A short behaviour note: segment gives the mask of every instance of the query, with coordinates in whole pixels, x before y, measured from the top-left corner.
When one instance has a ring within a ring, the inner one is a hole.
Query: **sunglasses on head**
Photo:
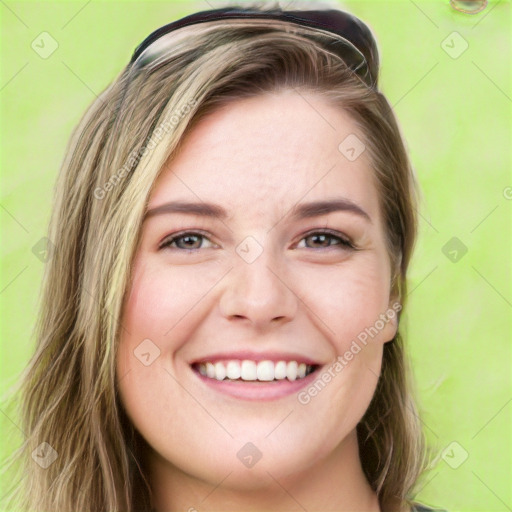
[[[339,37],[323,44],[327,49],[341,57],[353,72],[357,74],[368,86],[376,88],[378,79],[379,61],[378,51],[374,37],[367,26],[358,18],[346,12],[337,10],[312,10],[284,11],[280,8],[262,11],[240,7],[230,7],[198,12],[163,26],[154,31],[137,46],[130,61],[130,65],[136,67],[151,62],[152,57],[148,57],[146,51],[155,42],[167,34],[184,27],[196,24],[233,19],[254,19],[283,21],[328,32]]]

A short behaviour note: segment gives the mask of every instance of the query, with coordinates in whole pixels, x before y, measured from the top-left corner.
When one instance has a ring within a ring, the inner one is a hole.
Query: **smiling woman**
[[[249,511],[280,510],[396,512],[433,510],[413,501],[417,480],[426,466],[425,448],[413,398],[399,325],[406,294],[406,275],[416,234],[414,177],[392,109],[378,89],[378,53],[367,25],[340,10],[290,11],[259,7],[229,8],[199,13],[157,30],[137,48],[129,65],[87,112],[75,132],[59,180],[49,237],[58,249],[48,265],[38,331],[40,343],[22,382],[25,441],[20,457],[43,447],[44,471],[29,458],[22,467],[25,480],[15,496],[25,511]]]

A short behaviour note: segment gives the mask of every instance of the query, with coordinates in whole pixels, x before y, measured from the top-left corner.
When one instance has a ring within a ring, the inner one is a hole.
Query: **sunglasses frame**
[[[239,7],[229,7],[198,12],[162,26],[151,33],[137,46],[132,55],[130,65],[135,67],[143,54],[153,43],[169,33],[184,27],[196,24],[233,19],[258,19],[283,21],[310,28],[326,31],[339,37],[328,45],[328,49],[333,51],[345,60],[351,69],[369,86],[373,88],[377,87],[379,64],[379,56],[376,42],[369,28],[360,19],[345,11],[331,9],[325,10],[314,10],[284,11],[280,8],[263,11]],[[350,57],[347,53],[347,44],[351,51],[357,53],[360,61],[355,67],[348,62]]]

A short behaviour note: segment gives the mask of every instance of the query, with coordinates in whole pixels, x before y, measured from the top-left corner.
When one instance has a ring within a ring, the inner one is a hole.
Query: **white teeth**
[[[274,378],[278,380],[281,380],[286,378],[286,370],[287,366],[285,361],[280,361],[275,364],[274,371]]]
[[[211,362],[199,363],[198,370],[201,375],[221,381],[227,378],[229,380],[260,381],[264,382],[287,379],[290,381],[303,378],[313,370],[313,367],[296,361],[281,361],[275,362],[267,360],[257,362],[249,360],[231,360],[226,363],[220,362],[213,363]]]
[[[226,376],[226,367],[221,362],[217,362],[215,365],[215,378],[218,380],[223,380]]]
[[[292,381],[296,379],[297,375],[298,363],[295,361],[289,361],[287,365],[287,378]]]
[[[241,364],[241,379],[247,381],[252,381],[257,380],[257,366],[255,362],[248,360],[244,360]]]
[[[257,366],[257,380],[262,381],[270,381],[274,380],[274,363],[271,361],[260,361]]]
[[[226,369],[226,373],[228,378],[234,380],[239,379],[241,376],[241,367],[239,362],[237,361],[228,361]]]
[[[206,371],[207,377],[211,378],[215,378],[215,368],[213,364],[209,362],[207,362],[206,365]]]

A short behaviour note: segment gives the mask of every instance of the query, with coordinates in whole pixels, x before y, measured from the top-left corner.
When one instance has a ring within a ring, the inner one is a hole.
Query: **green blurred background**
[[[416,500],[452,511],[512,511],[512,334],[511,239],[512,175],[511,8],[510,1],[490,1],[485,10],[475,16],[455,11],[447,1],[372,1],[338,1],[339,6],[361,17],[375,33],[381,53],[381,88],[396,111],[422,191],[420,234],[410,272],[408,308],[404,316],[405,332],[416,379],[421,416],[428,440],[438,456],[431,470],[424,475]],[[45,235],[51,209],[54,183],[72,130],[87,107],[120,72],[137,44],[155,28],[194,11],[223,6],[220,1],[93,1],[1,2],[1,57],[0,102],[2,123],[0,220],[1,240],[0,311],[1,315],[0,393],[4,393],[27,363],[34,346],[32,332],[44,263],[40,259],[40,241]],[[22,436],[12,412],[1,403],[1,459],[16,447]]]

